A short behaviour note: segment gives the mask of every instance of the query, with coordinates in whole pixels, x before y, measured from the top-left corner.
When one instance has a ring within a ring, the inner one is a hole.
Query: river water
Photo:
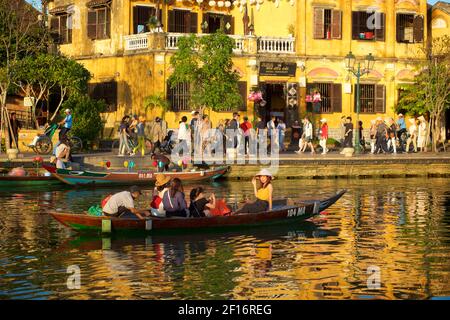
[[[275,197],[308,198],[323,198],[345,187],[348,191],[341,200],[311,222],[306,224],[257,228],[228,232],[130,238],[108,238],[79,236],[56,222],[47,213],[51,210],[60,209],[70,212],[79,212],[100,201],[104,195],[115,190],[96,189],[62,190],[60,186],[30,189],[0,190],[0,299],[349,299],[430,299],[450,296],[450,179],[431,179],[301,180],[274,181]],[[252,194],[250,182],[230,182],[222,181],[206,187],[232,203]],[[69,276],[79,268],[81,278],[79,289],[67,285]],[[139,201],[143,205],[149,200],[143,199]]]

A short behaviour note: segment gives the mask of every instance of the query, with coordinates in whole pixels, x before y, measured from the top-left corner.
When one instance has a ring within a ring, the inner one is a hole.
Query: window
[[[50,32],[53,39],[55,43],[60,44],[67,44],[72,43],[72,15],[67,13],[52,17],[50,23]]]
[[[219,14],[211,13],[204,13],[203,18],[202,26],[203,33],[214,33],[219,30],[221,30],[226,34],[234,34],[234,18],[230,15]]]
[[[423,41],[424,33],[424,20],[423,16],[411,14],[406,14],[399,13],[397,16],[397,27],[396,32],[397,42],[402,43],[419,43]]]
[[[148,25],[148,23],[151,17],[156,15],[156,9],[152,7],[146,6],[134,6],[133,9],[133,33],[136,34],[140,33],[149,32],[150,31]]]
[[[110,38],[111,20],[111,11],[109,7],[99,7],[101,8],[90,9],[88,12],[88,37],[93,40],[108,39]]]
[[[168,32],[183,33],[197,33],[198,31],[197,22],[198,24],[198,17],[197,13],[192,12],[185,10],[178,10],[174,9],[168,11]]]
[[[88,89],[89,95],[92,99],[99,100],[104,100],[108,107],[107,112],[113,112],[117,110],[117,81],[108,81],[110,82],[94,83],[90,84]]]
[[[338,10],[327,9],[319,8],[314,8],[314,39],[341,39],[342,35],[341,31],[342,29],[342,12]]]
[[[364,84],[360,84],[360,113],[385,113],[385,85]],[[357,113],[357,103],[356,84],[354,94],[355,98],[354,109]]]
[[[317,89],[321,95],[322,100],[320,113],[338,113],[342,112],[342,88],[341,84],[325,83],[307,83],[307,94],[312,96],[315,90]],[[308,103],[307,105],[308,113],[313,111],[312,103]]]
[[[378,12],[373,13],[362,11],[352,11],[352,40],[361,40],[384,41],[385,39],[385,14]]]
[[[190,109],[189,105],[190,99],[190,94],[189,83],[179,83],[171,89],[170,84],[167,84],[167,98],[170,104],[171,109],[174,111],[189,111]]]

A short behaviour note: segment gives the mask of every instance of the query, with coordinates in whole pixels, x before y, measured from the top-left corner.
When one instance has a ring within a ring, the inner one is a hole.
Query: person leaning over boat
[[[147,216],[151,214],[147,211],[143,210],[139,210],[135,208],[134,201],[137,200],[140,195],[142,195],[141,189],[137,186],[133,186],[127,191],[123,191],[110,196],[103,208],[103,214],[106,216],[112,217],[129,218],[136,217],[140,219],[145,219],[146,215]]]
[[[210,216],[210,210],[216,208],[216,200],[215,195],[213,192],[209,198],[206,198],[203,187],[198,187],[191,190],[190,195],[190,205],[189,207],[190,217],[203,217]]]
[[[267,211],[272,211],[272,198],[273,188],[271,182],[273,175],[266,169],[262,169],[252,180],[253,187],[254,189],[254,193],[257,199],[255,202],[246,203],[243,207],[234,213],[255,213]],[[257,184],[259,180],[260,185],[258,188]]]
[[[170,182],[170,186],[168,192],[165,192],[162,198],[163,206],[166,213],[166,217],[171,217],[175,216],[182,217],[187,217],[187,206],[183,189],[181,181],[179,178],[175,178]]]

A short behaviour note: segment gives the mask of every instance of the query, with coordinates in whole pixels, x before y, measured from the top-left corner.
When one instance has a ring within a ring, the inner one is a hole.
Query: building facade
[[[394,116],[394,108],[402,84],[412,82],[416,71],[417,62],[424,58],[420,49],[427,42],[427,4],[425,0],[270,0],[207,1],[106,0],[54,0],[49,3],[49,25],[58,43],[59,52],[74,58],[84,65],[93,75],[90,91],[93,97],[104,98],[109,106],[109,111],[105,113],[106,127],[112,134],[123,114],[145,114],[143,99],[150,94],[160,94],[169,100],[172,109],[164,115],[170,127],[175,127],[182,116],[190,113],[189,93],[186,87],[168,88],[167,80],[171,72],[170,58],[177,48],[177,40],[188,33],[203,34],[222,30],[235,40],[236,46],[233,56],[234,67],[240,76],[240,89],[244,102],[238,110],[252,118],[257,114],[267,117],[276,115],[290,122],[311,113],[311,107],[305,97],[313,90],[319,89],[322,96],[321,110],[312,116],[327,118],[331,129],[339,130],[342,115],[356,117],[355,80],[345,68],[345,56],[351,51],[361,60],[370,52],[376,57],[375,68],[361,79],[361,106],[360,119],[368,126],[370,120],[378,116]],[[248,93],[255,88],[261,90],[267,105],[261,106],[247,100]],[[231,108],[228,112],[209,112],[214,126],[221,119],[231,118]],[[147,110],[147,118],[159,115],[161,110]],[[160,17],[161,26],[150,23],[155,15]]]

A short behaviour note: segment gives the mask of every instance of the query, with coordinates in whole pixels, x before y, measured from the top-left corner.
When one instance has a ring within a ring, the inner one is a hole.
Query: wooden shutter
[[[194,34],[198,33],[198,14],[194,12],[190,12],[190,33],[194,33]]]
[[[332,10],[331,17],[331,26],[332,24],[331,31],[331,38],[334,39],[341,39],[342,37],[342,31],[341,33],[342,27],[342,11],[336,10]]]
[[[325,30],[324,29],[324,9],[322,8],[314,8],[314,18],[313,16],[314,22],[313,21],[314,31],[314,39],[323,39],[324,37]]]
[[[190,12],[186,11],[180,11],[182,18],[183,21],[180,32],[181,31],[183,33],[190,33],[191,23],[191,17]]]
[[[419,15],[418,15],[414,17],[414,42],[423,42],[424,34],[424,20],[423,16]]]
[[[52,17],[50,21],[50,31],[52,38],[53,39],[55,43],[60,43],[60,21],[59,17]]]
[[[247,82],[245,81],[239,81],[238,84],[239,92],[241,96],[242,100],[242,104],[240,108],[239,107],[239,111],[246,111],[247,109]]]
[[[340,84],[331,84],[331,96],[330,94],[331,100],[331,112],[336,113],[341,113],[342,111],[342,85]]]
[[[232,16],[230,15],[224,15],[223,18],[223,30],[225,34],[234,34],[234,20]],[[227,24],[230,24],[231,27],[228,29],[226,28]]]
[[[375,85],[375,113],[385,113],[385,102],[386,98],[385,91],[385,86],[383,85]]]
[[[176,32],[175,29],[175,12],[173,10],[169,10],[168,13],[168,32]]]
[[[138,33],[139,15],[139,8],[138,6],[134,6],[133,9],[133,33],[136,34]]]
[[[396,36],[397,42],[403,42],[404,40],[404,26],[402,26],[401,21],[401,14],[397,14],[396,17]]]
[[[111,10],[108,6],[106,9],[105,7],[105,21],[106,25],[105,34],[106,38],[110,38],[111,36]]]
[[[375,30],[375,40],[380,41],[385,41],[385,14],[383,13],[378,13],[380,17],[380,26],[379,30],[377,27]]]
[[[359,39],[359,32],[360,20],[360,16],[359,12],[355,11],[353,11],[352,14],[352,39],[355,40]]]
[[[88,11],[88,38],[92,39],[96,39],[97,20],[97,12],[93,10],[94,11]]]

